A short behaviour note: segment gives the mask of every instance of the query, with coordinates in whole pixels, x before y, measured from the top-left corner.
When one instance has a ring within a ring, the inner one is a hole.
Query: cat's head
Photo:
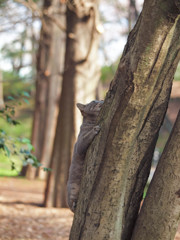
[[[81,112],[82,116],[87,119],[95,121],[97,117],[104,102],[103,100],[99,101],[95,100],[93,101],[89,102],[91,103],[85,104],[77,103],[77,106]]]

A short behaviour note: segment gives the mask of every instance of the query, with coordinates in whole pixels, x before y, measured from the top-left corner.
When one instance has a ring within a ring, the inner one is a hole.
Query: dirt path
[[[42,202],[43,198],[44,181],[29,181],[24,179],[14,178],[0,178],[0,240],[64,240],[68,240],[69,233],[72,222],[73,214],[67,209],[46,208],[38,207]],[[180,227],[178,232],[177,232],[175,240],[180,240]]]

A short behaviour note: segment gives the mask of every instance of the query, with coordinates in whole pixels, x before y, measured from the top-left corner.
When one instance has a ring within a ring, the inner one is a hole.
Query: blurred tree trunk
[[[57,105],[59,97],[60,91],[61,73],[63,69],[64,62],[63,58],[64,54],[63,32],[55,25],[48,16],[44,15],[42,22],[41,34],[40,35],[39,48],[37,58],[37,69],[36,90],[35,109],[34,114],[32,134],[32,143],[35,148],[35,155],[40,162],[45,166],[48,167],[52,150],[56,124],[57,118]],[[48,10],[51,6],[51,8],[62,9],[62,6],[59,1],[55,0],[45,0],[43,10]],[[36,169],[29,165],[26,172],[26,176],[31,179],[35,177],[37,173]],[[40,170],[38,172],[38,177],[45,178],[45,173]],[[60,18],[63,22],[63,18],[59,13],[56,17]]]
[[[174,1],[169,0],[151,1],[145,0],[143,10],[134,28],[130,34],[119,65],[116,73],[106,97],[105,102],[99,117],[99,122],[101,130],[92,143],[87,152],[79,197],[70,236],[70,240],[101,240],[105,239],[122,240],[127,240],[131,239],[133,229],[135,224],[143,194],[150,170],[152,158],[158,135],[161,126],[166,112],[172,84],[173,77],[180,58],[180,21],[178,18],[179,10]],[[142,238],[149,240],[154,229],[150,228],[151,232]],[[179,216],[176,219],[176,214],[172,215],[171,221],[179,221]],[[162,206],[166,201],[166,195],[165,193],[161,201]],[[168,212],[172,213],[178,208],[171,208],[171,204]],[[177,173],[174,165],[172,170],[176,179]],[[162,221],[164,227],[167,223],[165,217]],[[146,220],[151,222],[153,227],[153,215],[152,218]],[[164,234],[162,238],[158,236],[158,240],[164,240]],[[166,187],[163,185],[163,192],[166,192]],[[165,228],[168,237],[169,228]],[[139,240],[138,236],[132,240]],[[172,193],[175,198],[174,188]],[[144,213],[144,221],[147,216]],[[141,224],[140,228],[146,227]]]
[[[64,68],[65,42],[65,32],[62,32],[57,25],[53,24],[53,30],[52,51],[52,58],[49,62],[49,65],[52,73],[48,93],[47,112],[45,124],[43,146],[41,152],[41,156],[40,160],[43,165],[49,167],[52,153],[54,140],[55,136],[56,127],[58,114],[59,109],[58,108],[58,104],[61,90],[62,76],[62,75]],[[38,173],[38,177],[43,178],[44,179],[47,174],[41,169],[39,169]],[[60,22],[65,24],[65,16],[56,16],[62,21]],[[59,6],[59,10],[64,11],[65,11],[65,7],[66,6],[63,5]],[[55,4],[59,5],[59,1]]]
[[[30,31],[31,47],[31,59],[32,69],[32,73],[33,79],[36,75],[36,69],[37,59],[36,55],[37,49],[36,51],[38,42],[35,32],[34,21],[34,17],[32,13],[32,23],[30,27]]]
[[[129,0],[129,14],[128,18],[129,28],[129,32],[131,31],[133,27],[137,20],[138,16],[138,12],[136,6],[136,0]]]
[[[95,92],[99,76],[99,69],[97,66],[97,55],[99,34],[97,31],[96,26],[98,18],[97,3],[94,2],[93,7],[80,6],[68,5],[66,14],[67,28],[67,33],[65,62],[65,66],[63,78],[63,82],[59,108],[60,108],[60,114],[59,114],[55,140],[52,158],[52,164],[53,172],[49,173],[45,194],[44,202],[45,206],[63,207],[67,207],[66,198],[66,188],[69,166],[71,161],[73,148],[77,129],[79,125],[78,117],[75,103],[80,101],[85,103],[95,98]]]

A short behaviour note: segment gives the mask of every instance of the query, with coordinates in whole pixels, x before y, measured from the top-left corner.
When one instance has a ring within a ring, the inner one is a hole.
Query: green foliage
[[[50,171],[51,169],[43,167],[42,165],[34,155],[33,153],[34,149],[29,139],[30,133],[30,127],[26,127],[31,125],[29,122],[30,118],[24,119],[23,120],[24,125],[15,119],[15,111],[20,102],[15,96],[7,96],[8,101],[5,105],[5,108],[0,110],[0,126],[4,126],[0,130],[0,168],[2,164],[1,160],[3,155],[6,160],[6,166],[10,163],[13,176],[18,174],[23,164],[25,166],[29,164],[35,167],[42,167],[46,171]],[[28,98],[31,97],[29,93],[25,91],[21,91],[21,96],[23,101],[29,104]],[[5,167],[5,171],[10,175],[8,166],[7,169]],[[0,175],[4,174],[1,168]],[[21,165],[17,160],[21,160]],[[24,123],[27,121],[28,125]],[[15,160],[11,159],[17,159]]]
[[[29,116],[23,115],[21,113],[20,120],[22,121],[21,124],[15,125],[10,124],[4,119],[0,118],[0,123],[1,129],[3,126],[3,131],[9,139],[8,140],[8,149],[16,150],[17,153],[14,154],[11,152],[8,158],[7,153],[7,152],[2,149],[0,151],[0,176],[17,176],[21,170],[24,160],[25,162],[25,157],[22,153],[17,154],[19,150],[23,147],[25,148],[28,149],[28,144],[27,147],[25,143],[24,142],[22,147],[21,140],[22,142],[26,141],[22,139],[28,138],[30,137],[31,127],[32,124],[30,119]],[[18,141],[16,143],[18,150],[14,148],[13,149],[13,144],[15,145],[14,139]],[[13,166],[14,165],[15,167],[14,171],[13,169],[12,171]]]
[[[101,81],[104,83],[110,82],[114,76],[115,72],[117,68],[117,64],[115,63],[111,64],[113,65],[107,66],[107,65],[102,67],[101,70]]]
[[[6,153],[5,152],[1,150],[0,153],[0,176],[17,176],[19,173],[22,167],[22,161],[20,160],[18,155],[16,155],[8,157]]]
[[[5,104],[5,108],[0,110],[0,116],[1,120],[0,123],[2,123],[3,128],[4,129],[0,128],[0,155],[8,157],[11,163],[11,170],[16,170],[16,165],[14,161],[12,161],[13,157],[18,157],[25,165],[28,163],[32,164],[34,166],[38,167],[39,163],[35,156],[30,152],[34,150],[29,139],[25,137],[13,136],[12,133],[12,129],[14,128],[9,126],[15,126],[20,124],[20,122],[15,119],[15,109],[18,104],[19,106],[19,99],[17,102],[17,99],[13,96],[7,96],[7,103]],[[21,96],[25,101],[30,96],[28,92],[24,91],[21,92]],[[5,128],[9,130],[8,133],[5,130]],[[29,160],[32,159],[31,161]]]
[[[27,37],[27,29],[25,28],[18,36],[18,37],[12,40],[11,43],[8,43],[4,44],[1,50],[1,55],[2,53],[3,58],[8,59],[10,59],[12,63],[15,63],[14,61],[16,60],[16,65],[17,64],[17,60],[20,65],[22,64],[23,60],[22,58],[24,54],[31,54],[32,52],[31,50],[27,50],[24,45]],[[23,66],[19,66],[21,67]]]
[[[43,170],[46,172],[53,171],[51,170],[53,169],[49,168],[44,167]]]
[[[28,92],[24,91],[20,92],[22,93],[15,95],[17,96],[7,96],[7,100],[8,100],[3,109],[0,109],[0,117],[6,119],[6,120],[9,124],[16,125],[20,124],[15,118],[15,108],[16,106],[21,104],[20,100],[19,102],[19,98],[20,98],[25,102],[29,104],[29,102],[27,98],[28,97],[30,96]]]
[[[25,138],[19,138],[13,137],[8,135],[4,130],[0,129],[0,153],[5,156],[8,157],[11,162],[11,168],[12,170],[16,169],[16,165],[15,164],[13,160],[12,162],[13,157],[17,157],[22,160],[21,161],[26,163],[27,159],[31,158],[35,158],[34,157],[31,153],[32,149],[33,151],[33,147],[31,144],[29,139]],[[35,159],[36,161],[37,162],[37,159]],[[37,163],[36,164],[37,167]]]
[[[14,81],[15,82],[21,80],[22,80],[17,72],[13,71],[3,71],[3,78],[5,81],[5,83],[10,81]]]
[[[30,93],[34,88],[34,84],[32,84],[32,82],[27,82],[25,77],[18,76],[20,75],[16,72],[14,71],[3,71],[3,87],[4,97],[6,101],[7,96],[15,97],[16,99],[19,98],[23,97],[23,96],[27,98],[27,97],[29,98],[30,97]]]
[[[1,52],[2,50],[2,54],[5,59],[9,59],[7,58],[13,59],[21,57],[23,53],[23,51],[19,50],[14,50],[16,49],[12,46],[13,45],[5,44],[2,49]]]
[[[7,135],[1,128],[0,130],[0,155],[2,160],[2,156],[7,157],[9,160],[11,164],[11,170],[16,170],[17,173],[19,168],[19,166],[17,169],[16,162],[11,159],[15,159],[18,158],[22,163],[21,165],[27,166],[26,165],[30,164],[35,167],[39,167],[43,165],[38,161],[38,160],[32,153],[32,152],[34,149],[29,139],[25,138],[11,138],[13,137]],[[44,168],[45,172],[46,171],[50,170],[48,168]],[[0,166],[2,165],[2,161],[0,161]],[[7,162],[7,160],[5,157],[6,161],[4,162]],[[18,162],[18,166],[20,165]]]

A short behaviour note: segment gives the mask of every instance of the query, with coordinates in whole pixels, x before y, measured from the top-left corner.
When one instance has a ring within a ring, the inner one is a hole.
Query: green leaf
[[[0,143],[0,149],[3,149],[4,151],[4,144],[2,143]]]
[[[10,112],[13,117],[15,113],[15,110],[13,108]]]
[[[12,124],[15,125],[19,125],[21,123],[15,120],[12,120]]]
[[[44,167],[43,170],[46,172],[53,171],[51,170],[53,169],[49,168]]]
[[[6,132],[2,129],[0,129],[0,133],[3,135],[6,135]]]
[[[23,101],[28,104],[29,104],[29,101],[25,98],[23,98]]]
[[[13,152],[14,155],[18,155],[17,151],[15,149]]]
[[[4,141],[5,142],[4,138],[0,138],[0,144],[4,145]]]
[[[27,155],[26,158],[27,160],[30,154],[30,151],[26,149],[21,148],[20,151],[21,154]]]
[[[29,151],[33,151],[34,150],[34,146],[30,143],[27,143],[27,146]]]
[[[23,96],[30,97],[30,95],[27,91],[23,91],[22,94]]]
[[[29,143],[31,143],[30,139],[26,138],[22,138],[21,141],[23,143],[31,144]]]
[[[11,124],[12,122],[12,118],[7,114],[6,113],[6,118],[7,122]]]
[[[11,109],[11,106],[10,106],[6,104],[5,106],[5,110]]]
[[[11,96],[8,96],[7,99],[10,100],[15,100],[15,98]]]
[[[4,144],[4,149],[8,157],[10,157],[11,152],[10,151],[8,147]]]
[[[15,163],[13,161],[11,164],[11,170],[15,170],[16,168],[15,167]]]
[[[43,165],[39,162],[36,162],[35,166],[38,167],[42,166]]]

